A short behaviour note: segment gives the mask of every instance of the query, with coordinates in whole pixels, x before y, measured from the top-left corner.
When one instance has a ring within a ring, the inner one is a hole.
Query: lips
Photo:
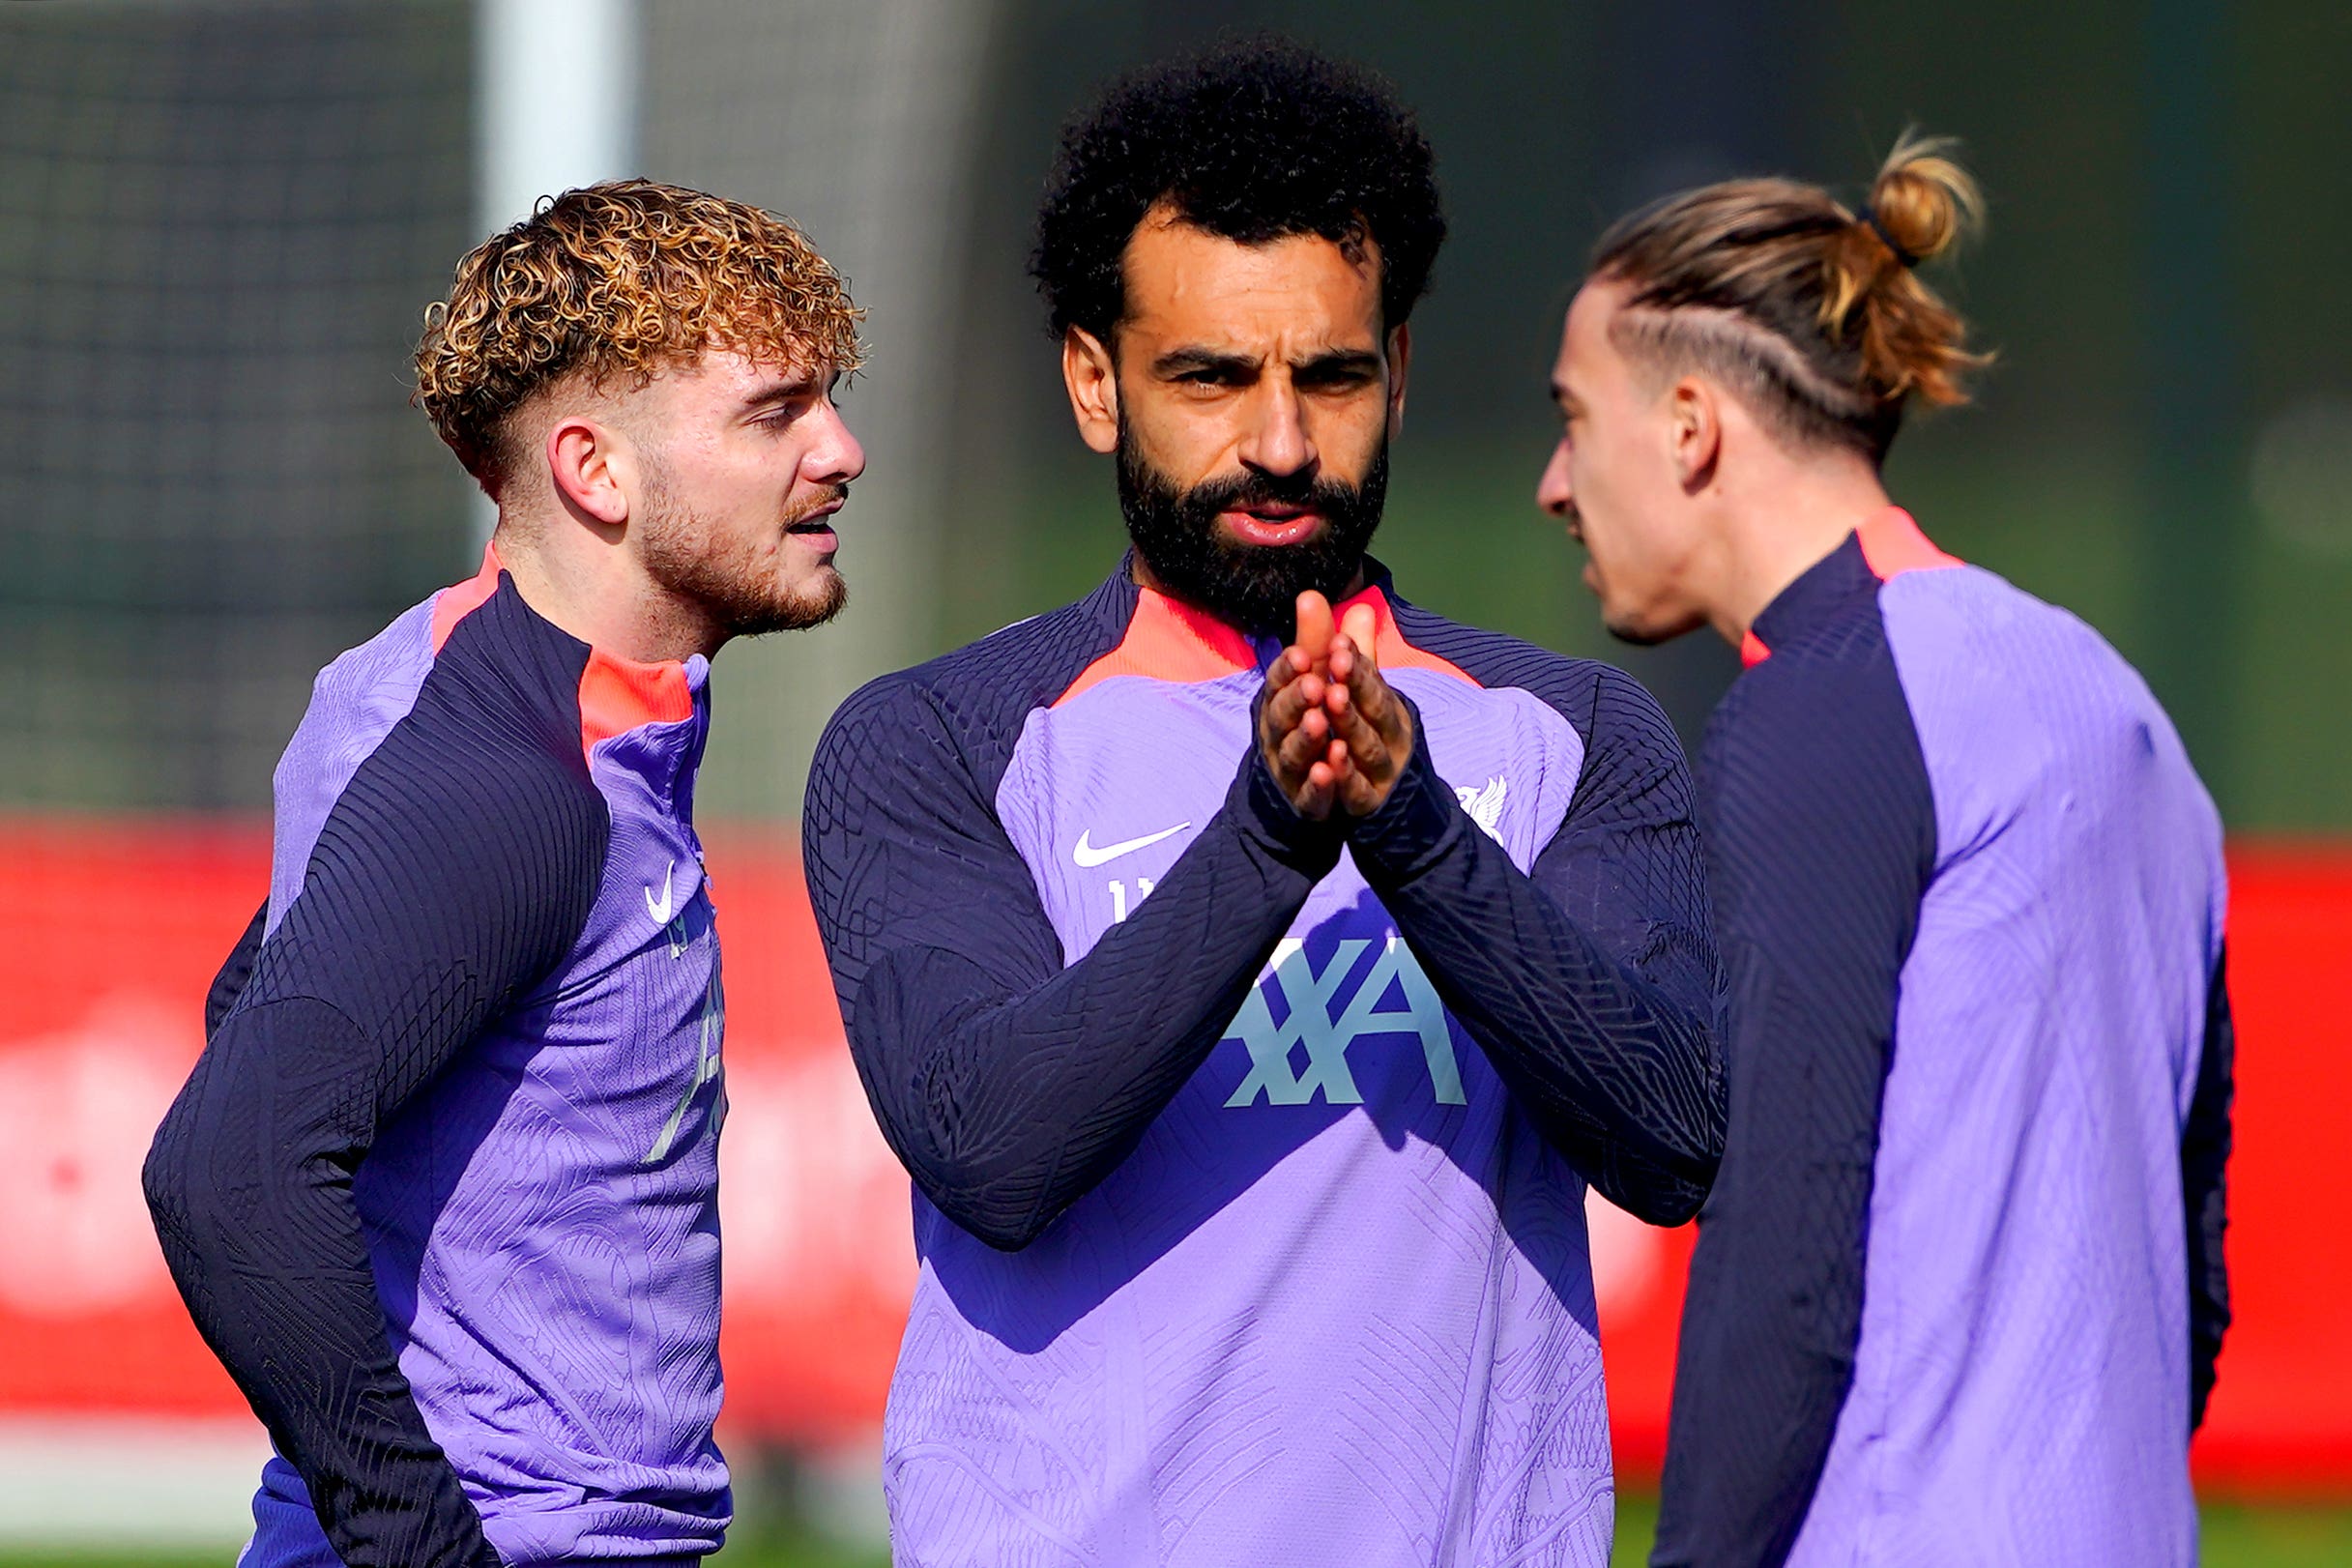
[[[837,498],[820,505],[805,515],[787,525],[784,532],[819,551],[830,552],[838,548],[838,537],[830,520],[843,505],[843,499]]]
[[[1326,520],[1321,511],[1310,509],[1269,508],[1265,510],[1228,510],[1219,514],[1224,527],[1238,541],[1257,546],[1279,546],[1298,543],[1314,536]]]

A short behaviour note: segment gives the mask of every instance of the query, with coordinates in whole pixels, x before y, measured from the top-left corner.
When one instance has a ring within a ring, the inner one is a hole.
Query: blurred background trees
[[[857,680],[1071,597],[1107,572],[1121,543],[1108,475],[1074,441],[1024,267],[1031,215],[1059,124],[1108,73],[1228,29],[1278,26],[1387,72],[1418,107],[1438,150],[1455,230],[1419,317],[1411,411],[1380,549],[1408,594],[1457,616],[1629,663],[1693,730],[1732,668],[1721,649],[1612,650],[1576,581],[1577,556],[1530,499],[1553,428],[1540,391],[1564,301],[1603,222],[1659,191],[1736,172],[1783,171],[1858,191],[1903,125],[1960,135],[1991,196],[1989,241],[1937,275],[2001,356],[1973,409],[1915,421],[1891,461],[1893,486],[1946,546],[2085,615],[2151,677],[2237,829],[2325,830],[2352,826],[2352,726],[2338,717],[2352,581],[2352,210],[2335,197],[2337,151],[2352,138],[2352,14],[2324,3],[2116,0],[1945,8],[1506,3],[1454,9],[1409,0],[1206,0],[1182,8],[1007,0],[763,4],[750,0],[642,0],[633,9],[636,168],[769,204],[804,224],[870,305],[873,364],[847,401],[875,459],[844,524],[856,605],[841,625],[726,659],[707,811],[790,819],[813,728]],[[468,1],[61,3],[0,10],[0,805],[262,810],[270,767],[322,661],[474,564],[479,511],[404,392],[417,314],[481,233],[477,11]]]

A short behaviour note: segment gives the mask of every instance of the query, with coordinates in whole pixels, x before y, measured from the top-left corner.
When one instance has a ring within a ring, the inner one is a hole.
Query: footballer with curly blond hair
[[[832,519],[864,458],[830,399],[836,379],[858,365],[857,314],[836,274],[789,222],[746,205],[648,181],[567,191],[465,257],[418,351],[418,403],[499,511],[480,574],[433,595],[328,666],[278,770],[273,887],[207,1001],[208,1048],[156,1137],[145,1183],[164,1252],[192,1315],[273,1437],[244,1568],[687,1562],[718,1550],[730,1511],[727,1472],[711,1434],[720,1396],[715,1143],[722,1116],[720,959],[690,805],[709,723],[708,660],[732,636],[822,624],[844,602]]]

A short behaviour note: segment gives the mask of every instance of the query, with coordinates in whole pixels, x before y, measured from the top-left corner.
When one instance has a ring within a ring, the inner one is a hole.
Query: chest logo
[[[1483,788],[1470,786],[1458,788],[1456,793],[1463,809],[1487,835],[1499,841],[1499,822],[1508,787],[1506,777],[1498,775],[1490,779]]]
[[[651,1165],[663,1161],[676,1147],[688,1114],[703,1087],[723,1077],[722,1049],[724,1024],[724,1000],[719,968],[712,966],[700,1017],[697,1060],[683,1086],[681,1096],[641,1163]],[[708,1124],[714,1138],[724,1121],[726,1101],[723,1081]]]
[[[1253,990],[1223,1038],[1241,1040],[1250,1055],[1251,1070],[1225,1103],[1228,1108],[1245,1107],[1262,1097],[1271,1105],[1306,1105],[1320,1093],[1328,1104],[1364,1103],[1347,1058],[1351,1047],[1365,1036],[1399,1035],[1418,1038],[1437,1103],[1466,1104],[1446,1015],[1433,986],[1406,943],[1391,934],[1340,1006],[1340,995],[1373,944],[1360,938],[1339,942],[1320,973],[1296,938],[1286,938],[1277,945],[1271,974]],[[1277,1025],[1268,995],[1278,991],[1288,1010]],[[1304,1072],[1293,1070],[1293,1050],[1303,1045],[1307,1058]],[[1401,993],[1402,1008],[1381,1007],[1392,993]]]
[[[1072,851],[1072,859],[1078,867],[1088,869],[1097,867],[1118,857],[1160,842],[1191,827],[1188,821],[1161,830],[1101,847],[1092,846],[1089,829],[1082,832]]]
[[[666,874],[660,897],[657,903],[650,884],[643,890],[649,914],[657,925],[668,925],[673,912],[672,902],[676,860],[672,859]]]

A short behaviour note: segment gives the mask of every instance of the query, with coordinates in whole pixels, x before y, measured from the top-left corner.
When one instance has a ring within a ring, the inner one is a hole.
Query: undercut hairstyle
[[[625,376],[641,387],[660,371],[720,347],[759,360],[846,374],[860,366],[859,312],[835,271],[790,221],[755,207],[691,189],[642,180],[619,180],[566,191],[472,251],[459,263],[448,300],[428,305],[416,361],[416,401],[467,471],[494,500],[527,454],[509,450],[513,413],[551,384],[578,375],[595,388]]]
[[[1430,145],[1386,80],[1280,37],[1259,36],[1148,67],[1119,79],[1065,127],[1040,211],[1031,266],[1057,339],[1077,326],[1108,344],[1125,312],[1122,261],[1130,238],[1148,213],[1163,206],[1185,223],[1246,246],[1300,235],[1320,235],[1357,260],[1367,241],[1378,250],[1383,327],[1401,325],[1428,287],[1431,268],[1446,231]]]
[[[1941,406],[1967,402],[1963,380],[1991,358],[1967,349],[1963,320],[1914,275],[1916,266],[1946,251],[1982,223],[1982,195],[1973,178],[1950,156],[1954,142],[1905,132],[1881,167],[1862,212],[1850,211],[1818,186],[1780,179],[1729,181],[1671,196],[1621,220],[1602,235],[1591,261],[1592,277],[1631,284],[1631,294],[1610,327],[1617,348],[1662,384],[1689,371],[1705,373],[1734,392],[1776,436],[1791,446],[1843,446],[1882,463],[1911,397]]]

